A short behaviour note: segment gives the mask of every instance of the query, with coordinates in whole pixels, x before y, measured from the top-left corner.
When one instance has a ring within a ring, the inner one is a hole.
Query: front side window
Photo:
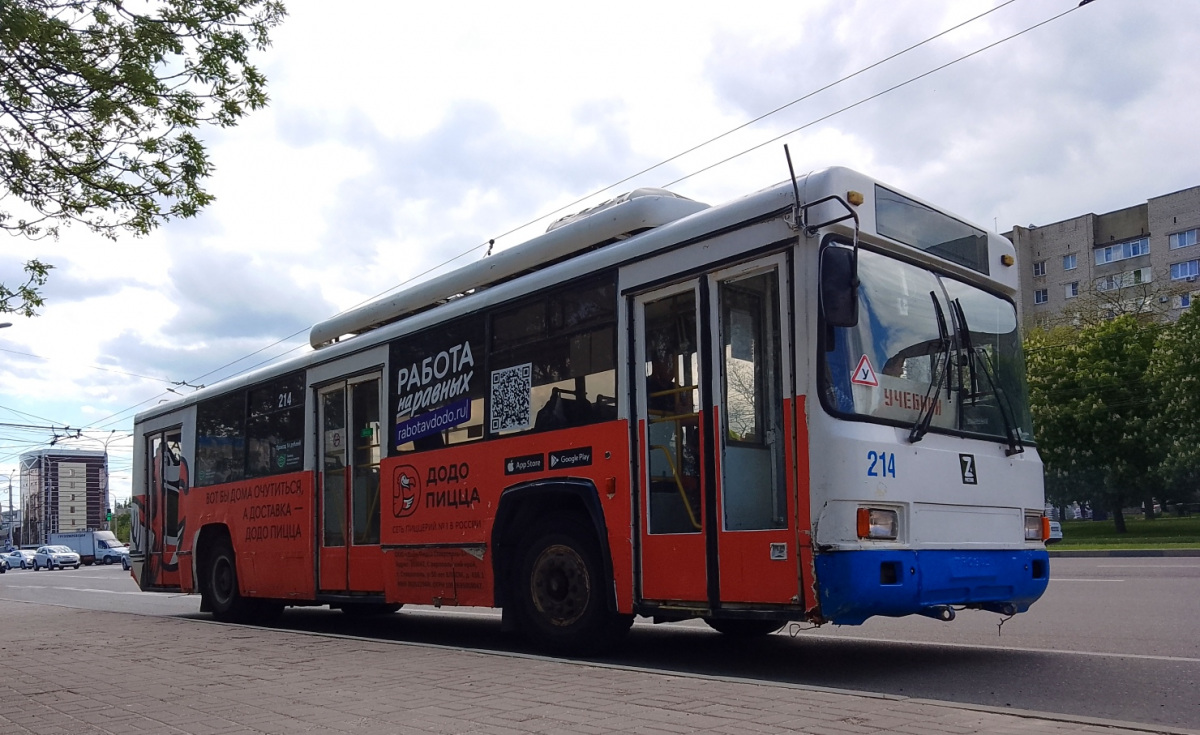
[[[1032,428],[1024,380],[1024,364],[1014,304],[978,288],[871,251],[859,249],[859,318],[855,327],[825,328],[823,341],[822,400],[828,411],[838,414],[910,427],[913,442],[929,430],[1001,437],[1013,444],[1032,441]]]

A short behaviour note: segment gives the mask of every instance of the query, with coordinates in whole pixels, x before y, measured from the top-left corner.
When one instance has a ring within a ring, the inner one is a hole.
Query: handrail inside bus
[[[691,524],[696,530],[700,530],[701,526],[692,509],[691,503],[689,501],[676,464],[668,447],[661,445],[650,445],[651,450],[659,450],[664,454],[671,469],[673,478],[679,493],[683,506]]]

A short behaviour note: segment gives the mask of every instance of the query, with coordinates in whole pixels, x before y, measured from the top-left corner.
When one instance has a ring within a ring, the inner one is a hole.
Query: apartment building
[[[1005,235],[1015,244],[1020,275],[1020,299],[1018,303],[1022,324],[1026,329],[1039,325],[1066,324],[1103,317],[1114,311],[1153,312],[1172,320],[1200,298],[1200,185],[1150,199],[1143,203],[1103,214],[1090,213],[1046,225],[1016,226]]]
[[[20,458],[20,486],[22,513],[19,544],[45,544],[50,533],[103,529],[109,504],[108,489],[108,461],[107,452],[69,449],[47,449],[22,454]]]

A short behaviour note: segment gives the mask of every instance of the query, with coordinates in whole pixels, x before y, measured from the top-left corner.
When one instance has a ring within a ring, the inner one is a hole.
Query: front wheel
[[[605,591],[610,586],[606,582],[598,544],[594,532],[577,517],[569,515],[552,515],[541,523],[521,544],[513,589],[513,601],[522,629],[535,643],[557,652],[576,654],[594,653],[615,644],[628,629],[633,618],[609,611]]]

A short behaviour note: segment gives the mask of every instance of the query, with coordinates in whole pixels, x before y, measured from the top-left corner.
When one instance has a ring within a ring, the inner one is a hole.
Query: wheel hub
[[[540,554],[533,567],[531,582],[533,601],[539,612],[543,614],[548,622],[557,626],[567,626],[578,620],[584,613],[590,597],[590,581],[584,560],[574,549],[563,545],[554,545],[547,548]]]

